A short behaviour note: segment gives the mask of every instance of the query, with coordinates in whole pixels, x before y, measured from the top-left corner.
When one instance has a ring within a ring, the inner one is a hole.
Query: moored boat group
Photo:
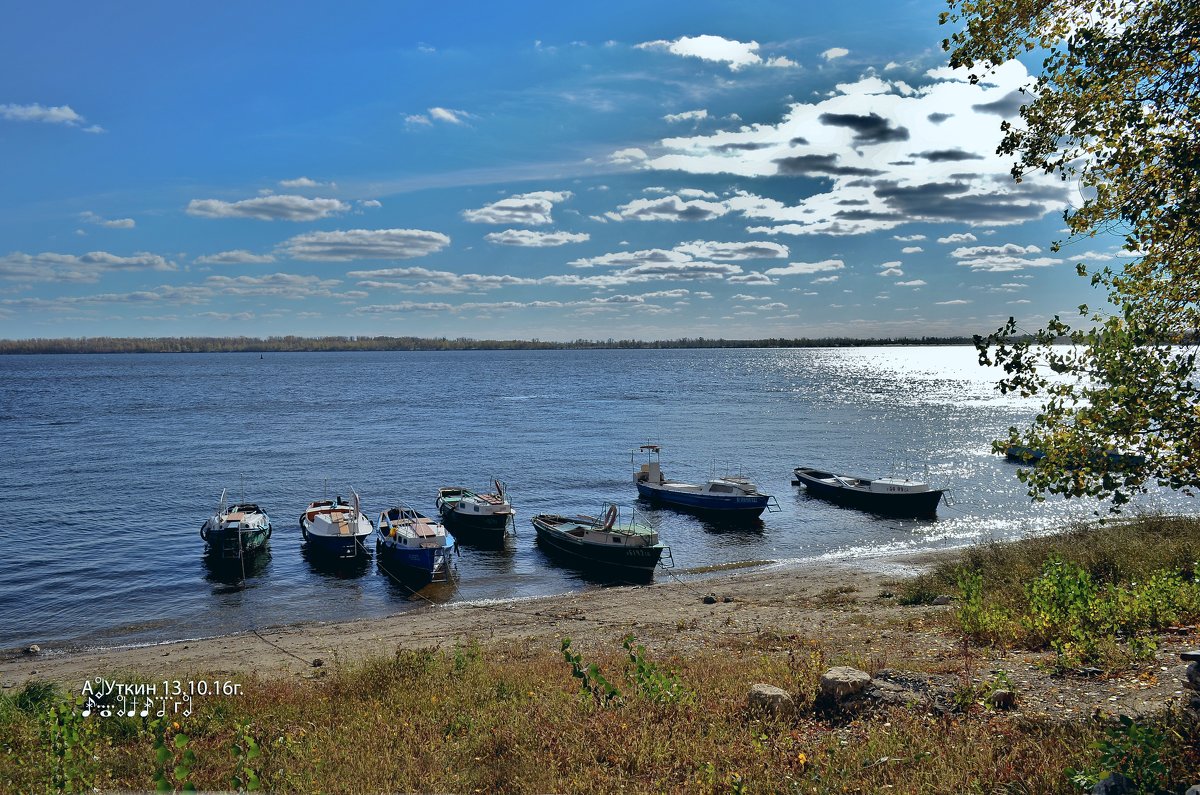
[[[416,576],[432,582],[450,577],[453,553],[459,540],[490,545],[501,544],[514,526],[515,511],[503,482],[494,480],[494,491],[477,492],[462,486],[440,487],[436,500],[437,518],[427,516],[405,501],[381,511],[374,524],[362,510],[360,496],[314,499],[300,516],[298,522],[308,558],[333,562],[360,561],[373,554],[382,571],[398,578]],[[540,514],[530,518],[540,547],[570,565],[622,575],[650,575],[656,567],[672,567],[672,554],[653,527],[638,521],[635,512],[606,502],[599,515]],[[725,474],[698,485],[670,480],[661,472],[659,444],[646,444],[638,450],[647,460],[632,474],[639,496],[646,502],[728,522],[757,522],[762,513],[781,510],[774,496],[762,493],[746,475]],[[899,478],[862,478],[835,474],[808,467],[796,467],[793,484],[803,485],[811,496],[872,512],[915,517],[933,517],[945,493],[920,482]],[[244,572],[246,559],[265,548],[272,531],[271,519],[257,504],[241,501],[228,506],[224,490],[215,513],[203,523],[200,533],[206,544],[206,553],[213,562],[240,562]]]

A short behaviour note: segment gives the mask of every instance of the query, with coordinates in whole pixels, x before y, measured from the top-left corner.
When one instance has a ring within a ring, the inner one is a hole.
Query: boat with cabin
[[[671,561],[670,548],[661,543],[658,533],[651,527],[636,521],[636,514],[631,513],[629,522],[621,522],[621,509],[613,503],[606,503],[599,518],[589,515],[565,516],[553,514],[538,514],[531,519],[536,530],[538,543],[553,552],[560,553],[577,566],[623,572],[651,573],[661,562],[668,568],[666,561]]]
[[[256,504],[242,501],[226,506],[227,490],[223,490],[215,513],[204,522],[200,529],[200,536],[206,543],[206,552],[212,559],[228,561],[240,560],[257,552],[265,546],[272,533],[271,523],[267,513]]]
[[[660,462],[661,445],[645,444],[635,451],[646,454],[647,459],[633,475],[640,496],[649,501],[697,513],[728,518],[756,519],[765,511],[775,512],[781,509],[772,495],[760,493],[754,483],[742,475],[728,475],[709,479],[702,485],[670,481],[662,474]]]
[[[934,518],[938,504],[943,500],[944,490],[931,489],[927,483],[898,477],[869,478],[837,474],[809,467],[796,467],[794,471],[794,485],[803,485],[809,494],[841,505],[889,515]]]
[[[374,529],[369,519],[361,510],[359,494],[352,492],[352,500],[348,502],[340,494],[332,500],[324,499],[311,502],[299,520],[300,529],[310,555],[341,560],[353,559],[370,554],[365,542]]]
[[[440,488],[436,502],[442,521],[463,536],[468,535],[479,538],[493,538],[497,540],[503,537],[515,513],[503,482],[494,479],[495,492],[479,493],[460,486]]]
[[[377,560],[384,571],[397,577],[418,575],[433,581],[448,580],[450,567],[450,553],[455,544],[455,540],[442,523],[428,517],[406,504],[401,503],[382,512],[378,519],[376,541]]]

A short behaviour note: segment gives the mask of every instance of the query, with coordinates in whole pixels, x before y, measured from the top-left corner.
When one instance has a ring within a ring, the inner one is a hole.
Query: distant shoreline
[[[444,338],[341,336],[315,337],[282,336],[265,338],[237,337],[169,337],[135,338],[94,337],[47,339],[0,340],[0,355],[53,354],[170,353],[245,353],[391,351],[556,350],[638,349],[805,348],[901,346],[963,346],[974,344],[971,337],[874,338],[870,339],[837,337],[817,338],[708,339],[703,337],[653,341],[631,340],[578,340],[567,342],[533,340],[478,340],[466,338]]]

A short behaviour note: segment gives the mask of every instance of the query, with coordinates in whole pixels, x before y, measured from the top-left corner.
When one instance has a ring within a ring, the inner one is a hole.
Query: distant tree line
[[[769,338],[746,340],[701,337],[654,341],[630,340],[578,340],[567,342],[533,340],[479,340],[462,337],[452,339],[445,337],[430,338],[374,336],[346,336],[302,337],[288,335],[263,339],[250,337],[149,337],[145,338],[91,337],[51,339],[0,340],[0,354],[162,353],[382,351],[529,350],[628,349],[852,347],[888,345],[968,345],[973,341],[967,337],[911,337],[864,339],[845,337],[810,338]]]

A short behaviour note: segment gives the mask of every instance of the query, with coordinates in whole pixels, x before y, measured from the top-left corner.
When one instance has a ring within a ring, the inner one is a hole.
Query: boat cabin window
[[[622,539],[619,537],[613,537],[612,540],[613,543],[622,543]]]
[[[734,491],[732,487],[724,484],[712,484],[709,490],[713,492],[730,493]]]

